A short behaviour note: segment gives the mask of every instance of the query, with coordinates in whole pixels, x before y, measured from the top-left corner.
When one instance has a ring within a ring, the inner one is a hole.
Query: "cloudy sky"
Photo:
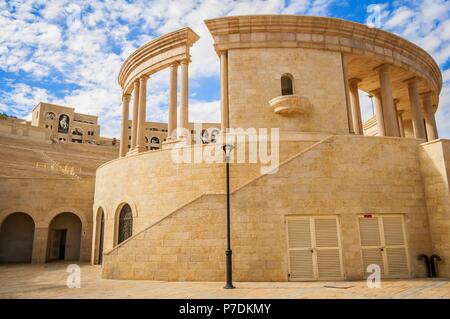
[[[196,0],[114,1],[38,0],[6,1],[0,2],[0,111],[23,118],[30,118],[30,111],[40,100],[75,107],[77,111],[99,116],[103,136],[119,136],[121,105],[121,91],[117,81],[117,75],[123,61],[133,50],[156,37],[185,26],[191,27],[201,38],[192,49],[192,63],[190,67],[190,121],[219,121],[219,68],[218,59],[213,49],[212,40],[203,22],[204,19],[231,15],[252,14],[295,14],[337,17],[363,23],[370,21],[370,5],[378,4],[381,9],[380,27],[404,37],[430,52],[442,69],[444,81],[437,118],[440,136],[450,138],[450,0],[400,1],[391,2],[332,0],[252,0]],[[151,77],[148,86],[148,121],[167,121],[168,81],[168,69]],[[362,93],[364,118],[369,116],[370,110],[367,98]]]

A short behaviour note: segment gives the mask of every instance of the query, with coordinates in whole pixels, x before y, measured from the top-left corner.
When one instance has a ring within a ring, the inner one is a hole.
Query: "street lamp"
[[[226,178],[227,200],[227,238],[226,261],[226,285],[223,287],[226,289],[231,289],[235,288],[232,283],[232,255],[230,235],[230,198],[229,167],[230,155],[234,145],[226,144],[222,148],[225,154],[226,166]]]

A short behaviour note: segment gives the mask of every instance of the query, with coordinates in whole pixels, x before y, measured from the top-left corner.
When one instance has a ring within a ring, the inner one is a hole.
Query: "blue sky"
[[[230,15],[251,14],[295,14],[328,16],[366,23],[370,14],[368,7],[376,3],[381,9],[380,28],[395,33],[423,47],[436,59],[443,73],[444,85],[440,98],[440,106],[436,116],[441,137],[450,138],[450,1],[439,0],[411,1],[398,0],[389,2],[374,1],[318,0],[261,0],[257,1],[209,0],[103,1],[25,0],[0,2],[0,111],[23,118],[29,118],[30,111],[40,100],[75,107],[78,112],[98,115],[104,136],[120,136],[121,91],[117,81],[117,74],[122,63],[133,50],[154,38],[184,26],[190,26],[201,38],[191,50],[192,60],[190,67],[190,121],[219,121],[219,66],[210,35],[203,23],[204,19]],[[167,121],[168,84],[168,70],[163,70],[149,80],[148,95],[148,120]],[[370,108],[368,99],[361,93],[364,117],[369,116]]]

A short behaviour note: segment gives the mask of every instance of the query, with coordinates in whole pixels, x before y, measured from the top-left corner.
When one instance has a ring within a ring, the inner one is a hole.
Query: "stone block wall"
[[[450,193],[449,189],[450,163],[450,140],[436,140],[422,145],[419,150],[427,207],[429,216],[430,229],[432,244],[432,253],[436,253],[442,258],[442,262],[438,262],[438,271],[440,276],[445,277],[450,277]]]
[[[417,254],[431,252],[431,246],[427,214],[417,151],[420,141],[410,139],[352,136],[335,136],[319,144],[282,165],[277,174],[265,175],[233,193],[231,200],[232,206],[232,239],[234,278],[238,281],[288,281],[287,249],[285,223],[286,216],[300,216],[337,215],[339,219],[345,279],[363,279],[363,271],[357,217],[363,214],[400,214],[404,216],[411,274],[414,278],[426,276],[425,266],[417,260]],[[224,280],[225,248],[225,195],[205,195],[171,214],[159,222],[126,241],[105,255],[103,274],[105,278],[169,280]]]
[[[346,108],[346,101],[341,58],[341,53],[321,50],[293,48],[256,48],[254,49],[228,50],[229,102],[230,107],[229,114],[230,127],[243,128],[255,128],[278,127],[288,131],[315,132],[323,132],[333,134],[348,134],[348,128]],[[292,116],[282,116],[274,113],[268,104],[270,100],[281,95],[281,76],[286,73],[292,74],[294,94],[308,99],[313,105],[309,113]]]
[[[106,214],[105,227],[104,248],[105,252],[113,248],[117,239],[117,216],[122,203],[128,203],[133,211],[133,233],[135,234],[176,210],[181,206],[201,195],[207,193],[225,192],[225,163],[175,163],[171,157],[172,150],[165,149],[145,153],[116,160],[108,163],[97,170],[95,192],[94,215],[100,206]],[[233,163],[230,182],[232,190],[258,176],[261,175],[260,164],[238,163]],[[315,141],[291,141],[280,144],[280,161],[284,160],[313,144]],[[208,153],[215,145],[197,145],[192,149]],[[251,148],[246,147],[245,151],[247,160]],[[98,228],[94,224],[94,229]],[[98,237],[94,233],[94,238]],[[92,251],[96,251],[95,246]]]

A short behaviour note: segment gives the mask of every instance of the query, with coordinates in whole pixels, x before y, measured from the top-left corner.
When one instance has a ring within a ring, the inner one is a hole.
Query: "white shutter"
[[[381,244],[381,240],[379,222],[379,217],[360,217],[359,220],[360,237],[363,268],[363,272],[366,277],[368,275],[367,270],[368,266],[374,264],[378,265],[381,270],[381,274],[385,274],[385,270],[383,258],[383,254]]]
[[[404,233],[403,217],[399,215],[390,215],[388,216],[382,216],[360,217],[359,221],[361,248],[364,275],[368,276],[367,267],[371,264],[376,264],[380,266],[383,277],[404,277],[409,275],[409,269],[406,244]]]
[[[385,245],[387,264],[388,272],[390,277],[408,276],[409,272],[408,262],[403,227],[403,220],[401,216],[383,216],[383,228],[385,240]]]
[[[314,234],[316,253],[316,257],[318,278],[322,280],[327,279],[342,279],[342,270],[339,239],[337,222],[337,218],[314,218]]]
[[[310,218],[301,218],[297,219],[287,219],[288,246],[290,280],[315,280],[313,265],[313,257],[311,241],[311,233]]]
[[[363,269],[364,271],[365,276],[367,276],[368,275],[367,270],[368,266],[372,264],[375,264],[379,266],[381,271],[381,275],[385,273],[384,267],[383,256],[381,249],[382,248],[362,248]]]
[[[361,246],[370,247],[381,247],[380,233],[379,222],[377,217],[372,217],[368,218],[362,217],[360,219],[359,217],[360,234]]]
[[[337,218],[335,217],[291,217],[287,219],[287,229],[289,268],[290,280],[311,280],[342,279],[343,275],[342,258],[341,254]]]

